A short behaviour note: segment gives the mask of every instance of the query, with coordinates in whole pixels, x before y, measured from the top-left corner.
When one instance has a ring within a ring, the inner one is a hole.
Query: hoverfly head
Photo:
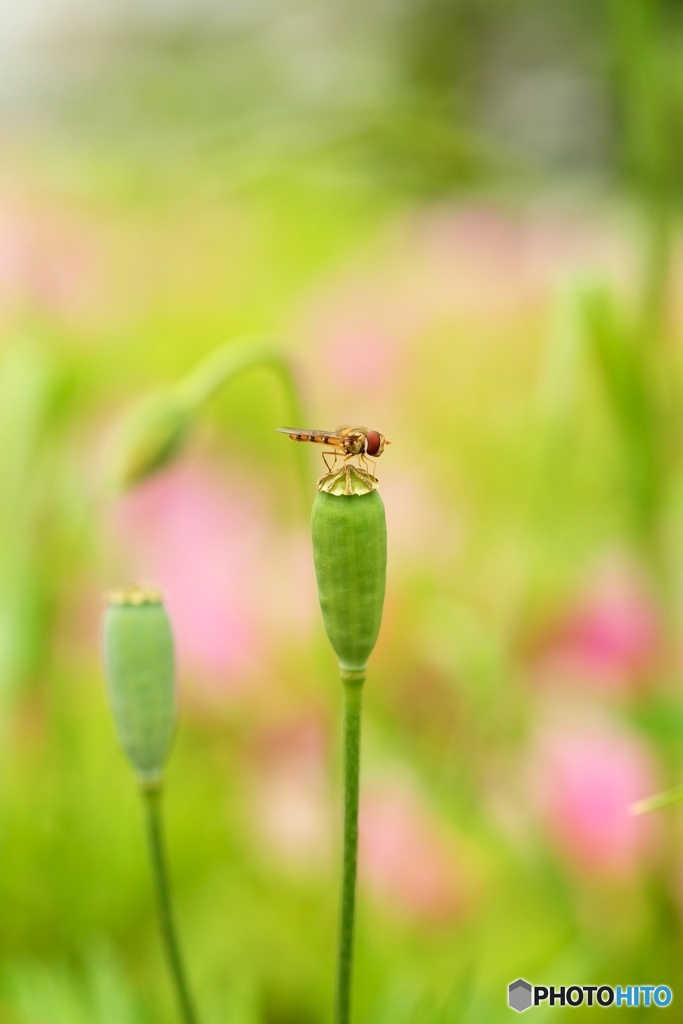
[[[376,431],[372,430],[367,432],[366,441],[366,453],[372,457],[379,457],[382,453],[386,445],[391,443],[382,435]]]

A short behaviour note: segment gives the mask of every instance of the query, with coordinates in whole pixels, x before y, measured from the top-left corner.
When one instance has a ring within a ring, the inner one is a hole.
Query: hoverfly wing
[[[275,429],[281,433],[291,436],[298,436],[302,434],[306,434],[307,431],[300,430],[296,428],[279,427]]]
[[[341,439],[336,431],[328,431],[304,429],[292,428],[276,428],[278,432],[284,433],[294,440],[339,446],[341,443]]]

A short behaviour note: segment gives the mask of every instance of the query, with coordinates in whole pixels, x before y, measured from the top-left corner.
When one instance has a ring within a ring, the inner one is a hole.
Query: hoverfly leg
[[[332,472],[337,460],[339,456],[338,452],[326,451],[328,452],[322,452],[322,457],[328,472],[328,474]],[[332,460],[331,466],[328,460],[329,456]]]
[[[377,481],[376,472],[376,462],[364,454],[359,455],[359,460],[363,465],[363,469],[373,480]]]

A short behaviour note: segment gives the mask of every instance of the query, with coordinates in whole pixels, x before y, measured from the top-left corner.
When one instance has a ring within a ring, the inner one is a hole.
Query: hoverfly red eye
[[[366,450],[368,455],[373,456],[377,455],[381,446],[381,435],[376,431],[370,431],[367,433],[366,444]]]

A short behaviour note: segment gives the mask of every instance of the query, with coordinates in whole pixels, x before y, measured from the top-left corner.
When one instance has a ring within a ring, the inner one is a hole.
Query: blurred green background
[[[163,587],[177,632],[183,712],[168,773],[167,821],[178,916],[198,1003],[208,1024],[316,1024],[331,1019],[340,820],[340,688],[317,608],[306,517],[323,463],[311,452],[303,499],[294,446],[274,431],[289,415],[277,382],[260,369],[233,381],[211,405],[188,449],[174,466],[122,496],[106,486],[107,449],[114,427],[142,394],[179,379],[217,346],[250,332],[267,333],[292,360],[308,414],[302,428],[364,422],[394,442],[378,466],[389,529],[389,578],[384,623],[366,687],[355,1008],[357,1024],[492,1024],[509,1019],[507,984],[521,975],[536,984],[671,984],[670,1020],[683,994],[683,836],[678,808],[636,820],[626,812],[630,802],[683,780],[681,368],[680,162],[683,151],[683,8],[674,0],[438,1],[318,5],[308,0],[262,0],[258,4],[29,0],[4,14],[0,42],[0,1014],[2,1024],[155,1024],[176,1019],[157,934],[139,802],[106,705],[98,638],[102,591],[133,578]],[[535,1009],[534,1020],[583,1020],[597,1009]],[[631,1009],[633,1020],[665,1012]]]

